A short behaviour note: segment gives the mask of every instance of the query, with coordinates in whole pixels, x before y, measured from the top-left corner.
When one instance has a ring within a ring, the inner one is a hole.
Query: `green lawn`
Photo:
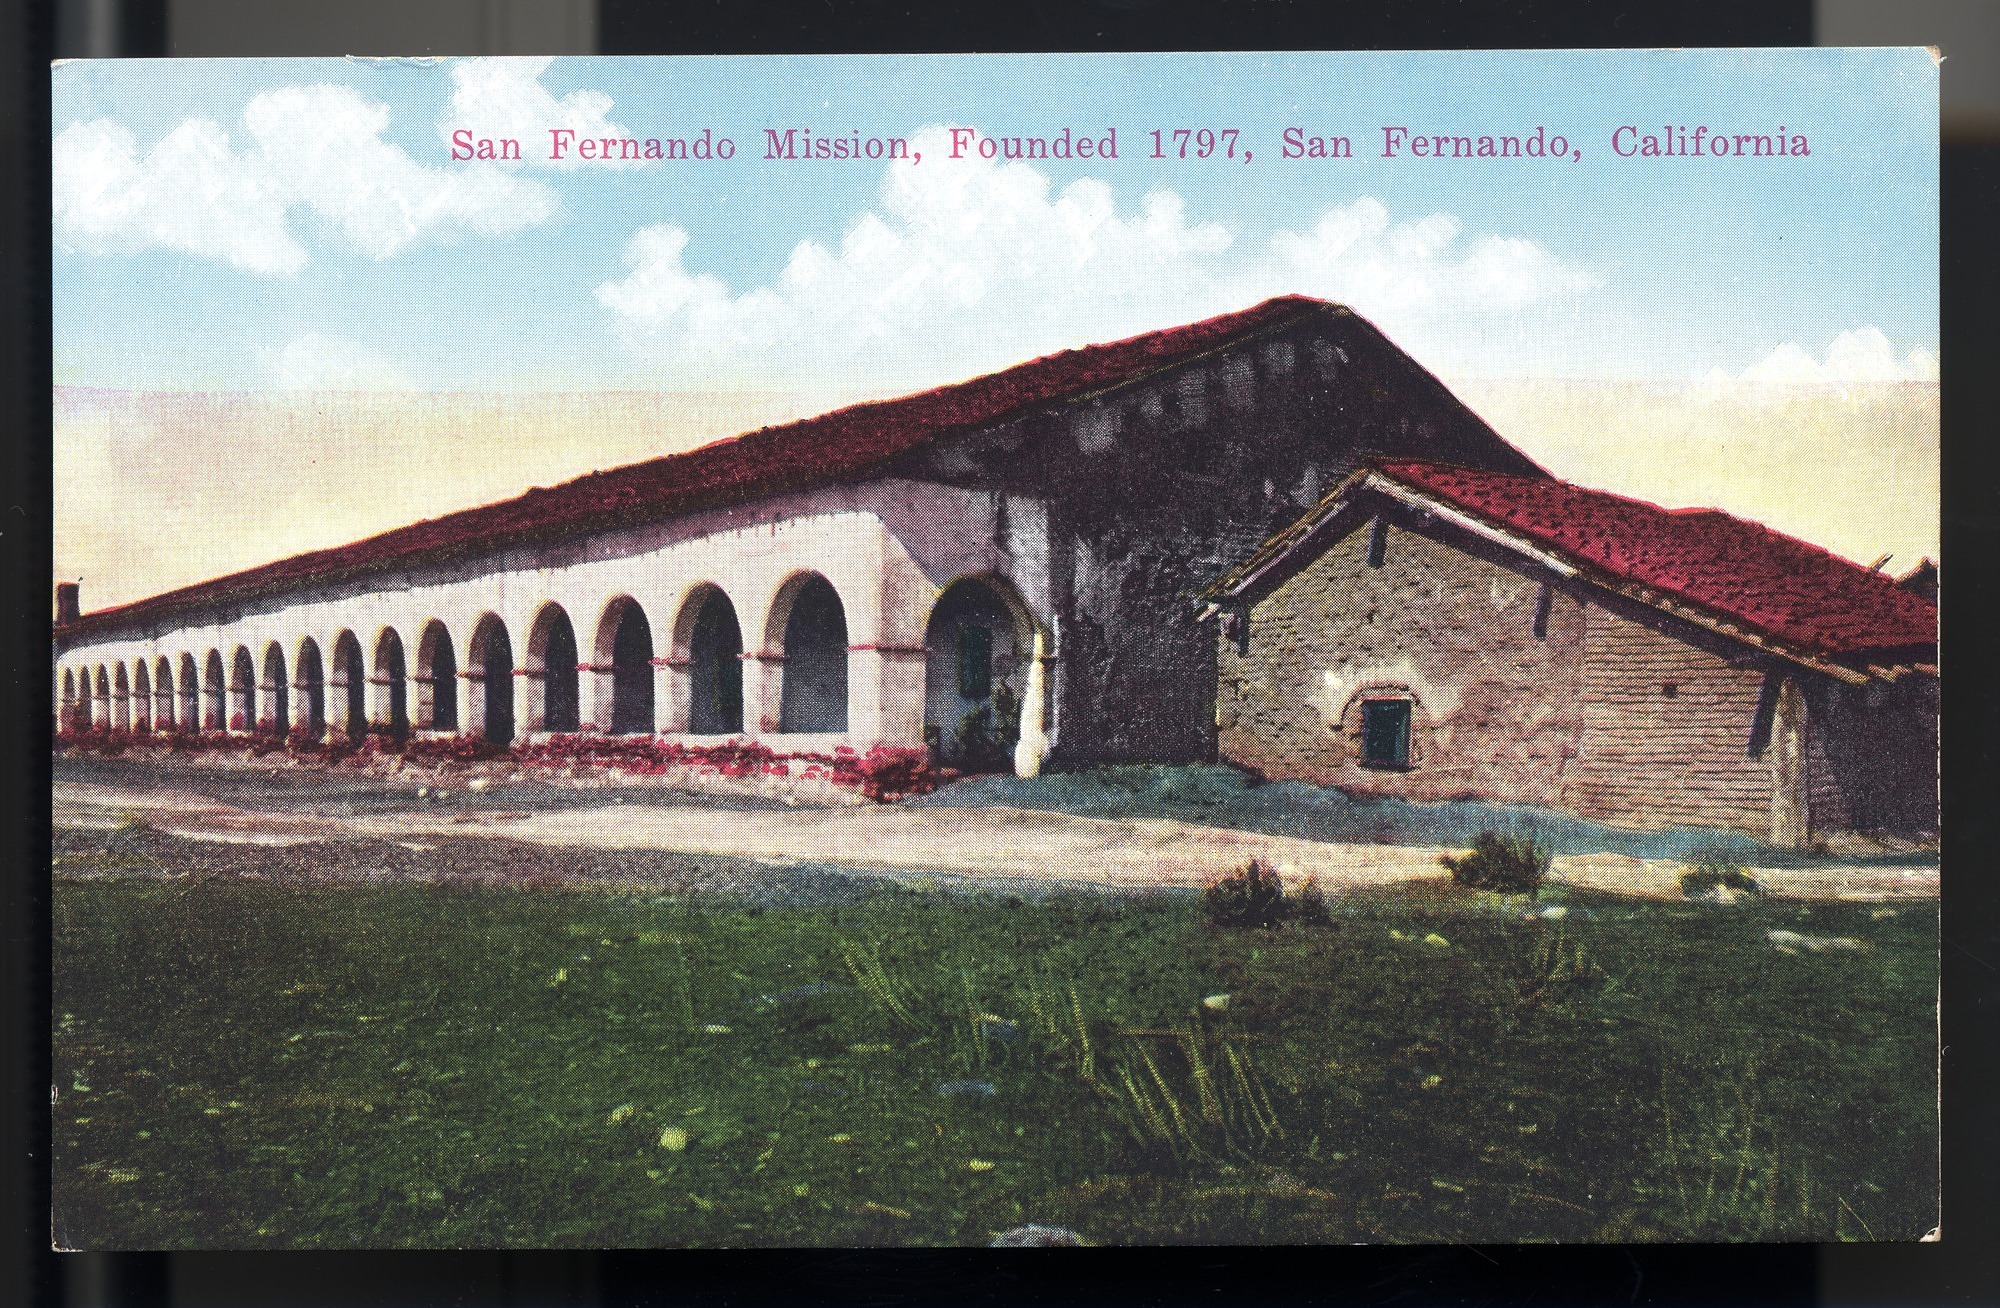
[[[250,881],[60,877],[54,885],[54,1172],[58,1238],[82,1247],[596,1246],[970,1244],[1024,1221],[1061,1222],[1097,1242],[1208,1242],[1915,1238],[1935,1224],[1935,905],[1661,904],[1557,894],[1567,918],[1522,920],[1523,903],[1439,889],[1333,900],[1334,927],[1220,933],[1202,926],[1193,898],[1020,900],[887,888],[855,904],[774,910],[613,893],[395,885],[282,888]],[[1860,951],[1780,953],[1770,929],[1859,938]]]

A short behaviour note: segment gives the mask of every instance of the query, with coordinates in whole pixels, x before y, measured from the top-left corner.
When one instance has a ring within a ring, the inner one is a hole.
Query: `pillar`
[[[742,656],[743,733],[752,737],[778,733],[781,717],[782,655],[745,652]]]
[[[1033,651],[1028,667],[1022,699],[1019,735],[1014,753],[1015,775],[1026,778],[1036,776],[1048,751],[1047,718],[1050,656],[1047,635],[1038,625],[1033,636]]]
[[[926,662],[926,650],[921,646],[858,645],[850,647],[848,658],[848,733],[856,749],[865,750],[875,745],[911,748],[922,748]]]

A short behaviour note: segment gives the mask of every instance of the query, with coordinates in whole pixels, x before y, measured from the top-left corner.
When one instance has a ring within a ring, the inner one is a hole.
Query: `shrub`
[[[1203,891],[1202,906],[1205,921],[1215,927],[1277,927],[1288,915],[1281,880],[1275,871],[1254,857],[1244,868],[1215,880]]]
[[[1485,829],[1475,837],[1470,852],[1462,856],[1444,855],[1440,861],[1450,871],[1454,881],[1469,888],[1535,896],[1548,872],[1551,860],[1551,854],[1530,836],[1504,835]]]
[[[1747,894],[1761,894],[1762,887],[1741,865],[1724,857],[1706,856],[1699,859],[1693,868],[1680,877],[1680,887],[1684,896],[1691,898],[1699,897],[1723,888]]]
[[[1328,927],[1333,923],[1325,898],[1316,876],[1308,875],[1294,894],[1288,897],[1286,907],[1288,920],[1303,926]]]

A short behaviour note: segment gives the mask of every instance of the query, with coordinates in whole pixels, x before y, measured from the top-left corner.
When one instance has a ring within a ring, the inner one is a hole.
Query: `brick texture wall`
[[[1561,793],[1561,806],[1585,815],[1645,827],[1685,825],[1726,828],[1768,839],[1772,829],[1774,761],[1769,750],[1751,756],[1751,734],[1767,673],[1759,666],[1734,666],[1721,652],[1704,649],[1651,623],[1591,606],[1580,694],[1585,729]]]
[[[1388,525],[1380,568],[1367,563],[1373,527],[1364,521],[1256,604],[1248,614],[1246,643],[1219,639],[1218,740],[1222,758],[1266,774],[1421,800],[1471,796],[1523,803],[1555,804],[1583,723],[1578,696],[1586,618],[1583,603],[1559,590],[1549,597],[1545,636],[1534,635],[1542,582],[1497,557],[1483,557],[1443,543],[1401,516]],[[1406,695],[1412,700],[1411,765],[1405,772],[1361,765],[1361,701],[1376,695]]]

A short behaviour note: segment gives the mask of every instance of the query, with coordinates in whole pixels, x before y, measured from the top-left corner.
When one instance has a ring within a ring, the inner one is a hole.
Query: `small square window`
[[[1407,768],[1409,764],[1411,702],[1406,699],[1364,700],[1362,707],[1362,766],[1381,768]]]

